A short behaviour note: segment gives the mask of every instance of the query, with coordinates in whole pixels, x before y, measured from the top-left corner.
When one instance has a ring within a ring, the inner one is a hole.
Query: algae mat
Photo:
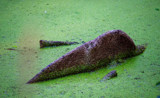
[[[42,98],[46,97],[53,98],[94,98],[136,98],[155,98],[160,95],[160,56],[160,5],[160,0],[131,0],[133,1],[125,0],[37,0],[1,0],[0,3],[0,97],[3,98],[11,97],[18,98]],[[69,41],[86,42],[95,38],[105,32],[114,29],[120,29],[126,32],[133,39],[136,44],[141,44],[148,43],[148,47],[144,53],[138,56],[128,59],[123,63],[115,67],[108,68],[108,67],[91,72],[78,74],[43,82],[28,85],[26,82],[42,69],[52,62],[71,50],[80,45],[65,46],[48,48],[44,49],[39,49],[39,41],[40,39],[60,41]],[[110,70],[117,70],[118,74],[118,77],[104,82],[99,82]],[[16,49],[14,50],[6,50],[9,48]]]

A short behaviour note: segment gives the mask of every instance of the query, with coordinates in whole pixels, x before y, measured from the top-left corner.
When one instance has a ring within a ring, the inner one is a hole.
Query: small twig
[[[112,78],[117,76],[117,74],[116,70],[114,70],[110,72],[102,79],[104,80],[108,80]]]
[[[66,45],[79,44],[78,42],[71,42],[65,41],[67,42],[63,41],[50,41],[44,40],[40,40],[40,48],[53,46],[57,46]]]
[[[17,50],[13,48],[12,48],[8,48],[5,50]]]

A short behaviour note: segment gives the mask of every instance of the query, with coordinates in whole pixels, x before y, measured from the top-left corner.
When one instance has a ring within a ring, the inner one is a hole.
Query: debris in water
[[[40,48],[48,47],[53,46],[58,46],[67,45],[78,44],[78,42],[71,42],[65,41],[67,42],[63,41],[50,41],[44,40],[40,40]]]
[[[40,72],[36,75],[30,80],[26,83],[33,83],[46,80],[53,79],[60,77],[66,76],[71,74],[75,74],[83,72],[87,72],[92,71],[103,66],[105,66],[114,60],[132,57],[140,54],[143,53],[146,47],[145,45],[140,45],[136,46],[131,38],[124,32],[120,30],[111,30],[99,36],[95,39],[85,43],[69,52],[63,56],[56,60],[50,64]],[[109,77],[113,77],[117,75],[114,70],[113,72],[109,74],[112,75]],[[54,41],[52,42],[45,41],[43,42],[50,43],[54,43]],[[41,43],[44,41],[42,40],[39,42]],[[64,44],[66,44],[62,42],[62,46]],[[44,47],[42,44],[41,47]],[[44,44],[47,45],[48,47],[48,44]]]
[[[114,70],[110,72],[102,79],[104,80],[108,80],[114,77],[117,77],[117,73],[116,70]]]
[[[5,50],[17,50],[14,48],[8,48]]]

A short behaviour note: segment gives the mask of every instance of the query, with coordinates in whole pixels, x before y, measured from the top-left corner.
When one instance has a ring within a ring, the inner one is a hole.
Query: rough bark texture
[[[38,41],[40,42],[40,48],[48,47],[53,46],[58,46],[67,45],[78,44],[78,42],[69,42],[65,41],[67,42],[63,41],[51,41],[43,40]]]
[[[56,78],[68,75],[70,74],[74,74],[82,72],[91,71],[95,69],[106,65],[113,60],[121,58],[125,58],[137,55],[141,53],[145,50],[145,47],[143,46],[135,46],[135,45],[132,39],[124,32],[120,30],[111,30],[113,31],[109,31],[99,36],[95,39],[85,43],[82,45],[74,49],[63,56],[56,60],[50,64],[39,73],[26,83],[32,83],[47,80]]]

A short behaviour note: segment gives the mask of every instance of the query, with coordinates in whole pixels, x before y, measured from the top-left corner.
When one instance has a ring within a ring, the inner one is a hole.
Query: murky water
[[[9,97],[29,98],[33,97],[38,98],[43,97],[57,98],[61,97],[68,98],[68,97],[75,98],[83,97],[84,98],[133,98],[155,98],[160,95],[160,86],[156,85],[160,82],[160,31],[160,0],[131,0],[133,1],[125,0],[41,0],[37,1],[29,0],[1,0],[0,3],[0,97],[4,98]],[[71,50],[80,45],[65,46],[53,48],[39,49],[39,39],[62,41],[69,41],[86,42],[95,38],[105,32],[114,29],[120,29],[124,31],[133,39],[136,44],[141,44],[148,43],[148,47],[144,53],[138,56],[128,59],[120,65],[109,69],[105,68],[92,72],[79,74],[34,84],[25,84],[30,79],[42,69],[52,62]],[[110,70],[117,70],[118,74],[118,77],[112,79],[104,82],[99,82]],[[14,49],[16,50],[7,50],[8,48]]]

